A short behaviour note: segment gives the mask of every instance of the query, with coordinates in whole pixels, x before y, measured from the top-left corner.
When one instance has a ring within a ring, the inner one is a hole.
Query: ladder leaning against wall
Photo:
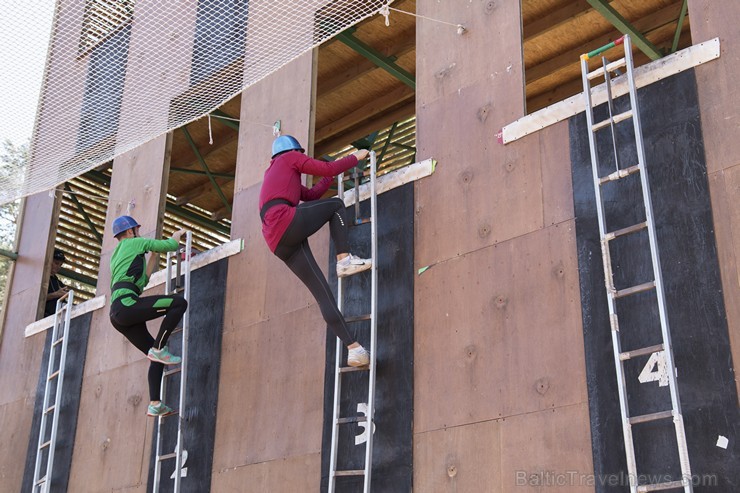
[[[54,458],[61,405],[70,322],[75,292],[71,290],[57,300],[49,352],[43,403],[41,409],[41,418],[32,489],[33,493],[49,493],[51,488]],[[47,428],[51,417],[51,426]]]
[[[164,461],[175,459],[175,466],[173,476],[174,481],[173,492],[177,493],[181,491],[182,468],[184,461],[187,457],[183,441],[183,416],[186,403],[187,368],[190,300],[191,261],[192,249],[192,232],[187,230],[185,248],[180,248],[175,252],[167,252],[166,268],[165,294],[182,294],[189,304],[183,316],[181,329],[176,329],[171,335],[181,332],[181,364],[177,367],[171,369],[165,368],[162,378],[161,393],[162,400],[167,396],[167,382],[179,375],[179,397],[175,414],[157,417],[156,450],[153,493],[159,493],[162,465]],[[172,453],[164,453],[163,429],[165,421],[177,417],[177,428],[175,448]]]
[[[369,320],[370,324],[370,362],[368,366],[362,367],[343,366],[344,356],[344,345],[338,337],[336,343],[335,382],[334,388],[330,466],[328,492],[333,493],[336,489],[336,477],[363,476],[363,493],[370,493],[374,430],[374,410],[376,370],[377,336],[377,201],[376,181],[377,163],[374,150],[370,155],[370,218],[360,219],[360,192],[359,173],[354,172],[355,216],[355,225],[370,223],[370,234],[372,266],[370,270],[371,278],[370,313],[356,316],[345,316],[345,320],[349,323]],[[364,468],[339,470],[337,465],[338,447],[340,430],[352,424],[361,424],[365,427],[365,440]],[[365,416],[340,416],[343,377],[353,372],[362,372],[367,375],[368,389]],[[343,300],[343,279],[338,277],[337,304],[344,315]],[[344,174],[338,176],[338,193],[341,200],[344,196]]]
[[[582,77],[586,104],[586,115],[603,262],[619,395],[625,449],[631,493],[681,488],[688,493],[693,492],[691,472],[677,382],[654,219],[645,160],[645,155],[634,73],[630,36],[626,35],[617,40],[587,54],[581,56]],[[682,479],[650,484],[638,484],[639,475],[632,430],[632,426],[672,418],[675,431],[678,456]],[[625,362],[647,354],[660,359],[665,368],[672,408],[648,414],[631,416],[625,373]],[[652,346],[623,352],[621,346],[619,320],[617,312],[617,300],[628,296],[655,290],[661,329],[662,343]],[[616,289],[613,276],[610,242],[618,238],[638,233],[647,229],[653,277],[652,281],[621,289]],[[602,188],[605,184],[625,178],[639,172],[642,193],[645,221],[614,231],[609,231],[606,222],[606,204],[602,197]],[[632,121],[638,162],[626,167],[620,166],[616,135],[616,124],[628,120]],[[610,128],[615,170],[605,176],[601,176],[596,138],[599,130]],[[630,108],[615,115],[612,73],[626,68]],[[595,88],[590,85],[593,79],[603,79],[607,98],[608,119],[594,124],[594,100]],[[588,60],[618,45],[623,45],[624,57],[611,63],[602,56],[602,67],[589,72]]]

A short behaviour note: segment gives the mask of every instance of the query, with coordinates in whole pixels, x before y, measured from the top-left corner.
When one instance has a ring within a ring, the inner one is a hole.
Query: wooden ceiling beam
[[[374,117],[365,119],[357,125],[339,134],[335,134],[328,138],[315,144],[315,156],[321,156],[335,151],[349,144],[357,139],[364,137],[375,131],[389,126],[395,122],[399,121],[414,115],[416,110],[415,105],[415,100],[412,99],[386,112],[376,114]]]
[[[567,65],[575,65],[579,64],[580,55],[588,51],[585,46],[579,46],[525,70],[526,83],[529,84],[551,75]],[[677,22],[680,12],[679,1],[647,16],[639,19],[634,22],[635,28],[642,30],[653,29],[657,27],[661,27],[672,22]],[[615,39],[615,33],[612,32],[589,41],[589,46],[594,47],[602,46]]]
[[[211,191],[213,187],[212,183],[208,180],[207,180],[198,184],[193,184],[189,185],[196,187],[183,194],[178,195],[175,201],[175,205],[181,206],[190,202],[204,193]],[[221,187],[232,179],[217,178],[216,181]]]
[[[523,38],[525,43],[536,37],[543,35],[572,20],[588,12],[592,8],[587,0],[578,0],[564,6],[559,9],[547,14],[543,17],[534,21],[528,23],[523,26]]]
[[[336,74],[333,73],[319,80],[317,84],[318,97],[324,96],[340,89],[367,74],[380,68],[376,64],[364,57],[360,58],[350,69]],[[388,49],[382,49],[378,50],[387,57],[396,59],[409,52],[415,49],[416,42],[414,30],[409,30],[401,35]]]
[[[341,133],[367,120],[371,119],[375,115],[390,109],[415,97],[415,91],[405,85],[401,85],[396,88],[360,107],[335,121],[316,129],[315,138],[316,143],[326,140],[337,134]]]

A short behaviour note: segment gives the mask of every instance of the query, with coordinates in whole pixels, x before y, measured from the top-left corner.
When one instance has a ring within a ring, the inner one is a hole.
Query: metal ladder
[[[371,256],[372,260],[370,314],[344,318],[349,323],[370,320],[370,364],[365,367],[356,367],[342,366],[344,350],[343,342],[338,337],[336,343],[335,384],[334,389],[330,469],[328,492],[333,493],[336,488],[336,478],[346,476],[364,476],[363,493],[370,493],[374,429],[374,407],[376,371],[377,325],[377,205],[376,180],[377,164],[375,152],[370,152],[370,218],[360,219],[359,173],[354,172],[355,214],[355,225],[369,222],[371,230]],[[337,452],[340,427],[353,423],[366,423],[366,443],[364,463],[364,469],[348,470],[337,470]],[[342,381],[343,375],[359,371],[368,373],[368,390],[365,416],[341,417],[340,412]],[[338,277],[337,302],[339,308],[343,313],[343,279]],[[343,199],[344,193],[343,174],[338,176],[338,198]]]
[[[658,247],[648,180],[635,81],[630,37],[626,35],[613,42],[581,56],[582,79],[586,101],[586,112],[594,186],[595,192],[603,262],[620,403],[625,448],[631,492],[646,492],[684,487],[684,492],[693,492],[689,457],[677,383]],[[639,485],[632,429],[633,425],[671,418],[674,422],[682,480]],[[635,416],[630,415],[625,376],[625,361],[644,355],[655,355],[664,358],[672,406],[670,410]],[[616,299],[651,290],[655,290],[661,327],[662,343],[625,352],[621,350],[619,319],[617,314]],[[609,241],[647,229],[654,280],[623,289],[616,289],[614,284]],[[601,187],[606,183],[624,178],[635,173],[639,173],[646,221],[613,231],[607,230]],[[638,163],[625,168],[620,167],[616,138],[616,123],[632,119]],[[606,176],[599,176],[599,160],[596,142],[596,132],[608,126],[611,131],[616,170]],[[626,67],[626,77],[628,82],[630,110],[614,115],[611,73]],[[603,77],[605,82],[609,117],[602,122],[594,123],[591,80]],[[602,56],[602,67],[589,73],[588,60],[622,43],[625,57],[610,63]]]
[[[51,482],[54,458],[61,405],[69,329],[74,298],[74,291],[71,290],[57,300],[51,339],[40,426],[32,489],[33,492],[46,493],[51,490]],[[46,438],[47,424],[49,415],[52,419],[51,423],[50,438]],[[61,343],[58,365],[56,363],[56,349]],[[45,454],[46,458],[45,473],[41,476],[42,465]],[[50,405],[52,389],[54,387],[54,404]],[[60,329],[63,334],[59,336]]]
[[[188,341],[189,324],[192,235],[192,231],[187,231],[184,251],[181,247],[175,252],[167,252],[165,294],[182,293],[188,304],[182,320],[182,329],[175,329],[171,335],[181,331],[181,364],[173,369],[165,369],[162,377],[161,394],[163,400],[167,394],[167,383],[168,379],[179,373],[180,379],[178,408],[173,415],[157,417],[157,435],[153,493],[158,493],[160,489],[161,470],[163,461],[175,459],[174,482],[173,493],[180,493],[183,461],[186,457],[183,444],[183,414],[181,410],[185,409],[186,399]],[[162,453],[163,443],[162,430],[164,421],[172,417],[178,417],[177,436],[175,450],[170,453]],[[173,277],[173,262],[175,268]]]

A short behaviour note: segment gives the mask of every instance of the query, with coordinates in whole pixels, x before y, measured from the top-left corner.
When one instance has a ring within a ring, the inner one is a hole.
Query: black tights
[[[330,233],[337,253],[348,253],[348,238],[346,212],[343,201],[337,198],[312,201],[299,204],[296,208],[296,213],[274,252],[306,286],[310,291],[319,305],[322,315],[330,330],[347,346],[356,341],[349,333],[346,322],[338,308],[334,297],[328,284],[314,258],[307,239],[329,221]]]
[[[165,346],[170,335],[180,321],[187,307],[187,302],[181,295],[170,295],[168,296],[126,297],[115,300],[111,305],[110,316],[112,325],[120,332],[135,346],[146,355],[151,348],[160,349]],[[151,361],[148,373],[149,392],[151,401],[160,401],[161,380],[164,368],[163,364]],[[152,337],[147,329],[146,321],[160,317],[164,315],[156,340]],[[136,300],[131,306],[124,305],[123,300]]]

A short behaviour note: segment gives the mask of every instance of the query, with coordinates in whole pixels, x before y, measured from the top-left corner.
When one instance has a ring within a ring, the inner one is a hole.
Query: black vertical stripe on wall
[[[646,87],[638,93],[647,164],[679,388],[695,491],[737,491],[740,486],[739,450],[736,443],[740,420],[714,230],[695,77],[693,71],[687,71]],[[600,245],[585,115],[580,114],[570,119],[570,144],[587,376],[596,492],[629,491],[616,376]],[[681,479],[673,421],[666,420],[633,426],[639,484]],[[622,351],[661,343],[656,295],[652,291],[617,300]],[[626,385],[631,416],[671,409],[668,388],[652,378],[660,376],[648,355],[625,362]],[[646,232],[615,240],[610,247],[617,290],[653,279]],[[601,187],[609,232],[645,220],[638,174]],[[636,152],[630,119],[618,125],[616,136],[621,168],[636,164]],[[602,176],[615,169],[608,128],[597,133]],[[630,106],[626,96],[617,100],[617,112],[624,111]],[[597,108],[595,122],[606,118],[605,105]],[[717,445],[720,436],[730,439],[727,449]]]

